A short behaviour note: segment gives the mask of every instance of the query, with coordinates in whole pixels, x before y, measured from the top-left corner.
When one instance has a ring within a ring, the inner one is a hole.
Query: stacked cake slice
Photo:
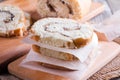
[[[36,22],[32,27],[32,34],[30,38],[30,39],[34,41],[33,46],[32,44],[32,49],[37,53],[42,56],[46,56],[52,58],[64,61],[76,61],[81,60],[79,61],[84,62],[88,57],[92,51],[97,45],[98,40],[97,37],[93,31],[93,29],[89,26],[91,25],[85,24],[81,24],[75,21],[70,19],[56,18],[45,18]]]

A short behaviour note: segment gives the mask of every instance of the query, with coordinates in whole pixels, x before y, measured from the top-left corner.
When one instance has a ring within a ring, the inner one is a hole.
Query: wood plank
[[[91,66],[88,67],[86,71],[86,72],[81,75],[79,76],[81,76],[80,79],[77,80],[85,80],[95,73],[97,71],[103,67],[104,66],[115,57],[119,54],[120,50],[120,45],[117,44],[113,42],[101,42],[100,44],[101,46],[100,51],[102,52],[98,57],[97,55],[97,60],[96,58],[95,62],[92,63]],[[8,69],[10,73],[22,79],[31,80],[49,80],[47,79],[52,80],[71,80],[71,79],[55,75],[45,72],[41,71],[34,70],[26,68],[19,66],[19,65],[21,62],[25,57],[25,56],[19,59],[14,62],[13,61],[10,65],[9,63]],[[64,72],[63,73],[64,75]]]
[[[120,10],[120,0],[107,0],[108,3],[111,9],[112,13],[114,13],[118,10]]]
[[[107,2],[105,1],[107,0],[93,0],[94,2],[98,2],[104,4],[105,5],[104,10],[104,12],[103,12],[90,20],[89,22],[97,24],[102,22],[104,20],[110,17],[112,14],[111,10]]]
[[[94,2],[93,1],[91,8],[90,7],[90,12],[79,21],[84,22],[85,22],[96,16],[104,11],[104,5],[100,3]]]
[[[4,69],[2,68],[6,68],[8,63],[26,54],[26,52],[28,52],[30,48],[30,45],[23,43],[20,41],[24,38],[0,38],[0,72]]]

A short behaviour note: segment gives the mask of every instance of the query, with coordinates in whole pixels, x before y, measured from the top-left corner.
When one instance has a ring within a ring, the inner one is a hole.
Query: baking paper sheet
[[[24,59],[20,65],[22,67],[29,68],[29,69],[41,71],[57,75],[62,76],[68,78],[68,77],[73,80],[78,80],[80,77],[86,70],[90,65],[91,67],[91,64],[97,59],[95,58],[101,54],[102,53],[98,50],[100,49],[100,44],[97,48],[92,51],[87,59],[84,63],[79,62],[81,61],[66,62],[68,61],[64,62],[64,61],[48,57],[42,56],[39,54],[35,52],[31,49],[29,53],[25,59]],[[47,68],[40,65],[39,62],[43,62],[42,61],[46,63],[52,63],[68,67],[70,67],[68,68],[76,71],[66,71],[54,69]],[[77,69],[79,70],[76,70]]]
[[[26,43],[33,44],[35,44],[41,47],[53,50],[67,53],[71,54],[78,58],[81,62],[84,62],[87,58],[90,53],[94,48],[98,46],[98,39],[96,34],[94,32],[93,37],[91,42],[90,42],[85,46],[78,49],[72,49],[60,48],[48,45],[37,42],[31,39],[30,36],[25,38],[23,41]]]
[[[91,54],[89,54],[89,56],[85,62],[81,63],[80,60],[70,61],[66,61],[53,58],[45,56],[42,55],[36,52],[31,48],[30,52],[29,53],[26,58],[22,61],[22,64],[26,63],[25,64],[29,62],[40,62],[50,64],[59,66],[64,67],[71,70],[79,70],[83,69],[83,67],[87,68],[87,67],[90,63],[92,60],[93,58],[94,60],[97,54],[98,53],[94,52],[97,48],[93,50]]]

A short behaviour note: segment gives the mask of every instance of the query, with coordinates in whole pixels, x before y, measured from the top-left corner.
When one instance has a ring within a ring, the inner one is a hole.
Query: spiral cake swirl
[[[42,43],[53,46],[58,47],[64,48],[75,49],[79,48],[87,44],[91,39],[93,35],[93,31],[90,27],[89,25],[85,24],[79,24],[79,23],[75,21],[70,19],[54,18],[46,18],[41,20],[40,20],[35,23],[32,27],[32,31],[34,32],[34,36],[32,38],[41,43]]]
[[[8,37],[13,36],[23,36],[23,33],[26,29],[25,23],[25,19],[24,12],[19,8],[15,6],[9,5],[1,5],[0,8],[0,36]]]

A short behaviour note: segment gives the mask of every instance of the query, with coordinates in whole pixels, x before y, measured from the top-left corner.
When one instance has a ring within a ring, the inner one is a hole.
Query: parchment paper
[[[76,61],[72,62],[66,62],[52,58],[48,57],[50,58],[44,56],[40,57],[41,55],[35,52],[31,49],[31,50],[27,56],[22,62],[20,65],[22,67],[28,68],[31,69],[45,72],[61,76],[65,77],[69,78],[68,77],[73,80],[78,80],[80,78],[80,74],[81,75],[86,71],[87,67],[91,66],[92,63],[96,60],[96,56],[100,55],[101,52],[99,51],[100,47],[100,44],[99,47],[98,47],[92,51],[87,59],[84,63],[79,62],[81,61],[74,62]],[[65,71],[61,70],[47,68],[40,65],[41,64],[37,63],[42,61],[46,63],[49,63],[52,59],[52,62],[56,62],[53,64],[59,64],[59,65],[61,64],[62,66],[66,66],[70,68],[71,69],[73,68],[73,70],[75,69],[74,68],[76,68],[75,70],[75,71]],[[77,69],[78,69],[80,70],[76,70]]]
[[[94,58],[95,60],[95,58],[97,55],[98,54],[96,50],[98,49],[98,47],[92,51],[93,52],[89,54],[89,56],[86,61],[82,63],[82,62],[79,61],[81,60],[70,61],[66,61],[53,58],[45,56],[42,55],[36,52],[31,48],[30,52],[29,53],[25,59],[23,60],[21,64],[23,65],[30,62],[40,62],[50,64],[59,66],[67,68],[71,70],[80,70],[84,67],[87,68],[87,67]]]
[[[93,36],[92,41],[85,46],[81,48],[77,49],[72,49],[60,48],[48,45],[43,44],[35,41],[30,38],[30,36],[26,37],[23,41],[30,44],[35,44],[41,47],[53,50],[67,53],[71,54],[78,58],[81,62],[84,62],[87,58],[90,53],[94,48],[98,46],[98,39],[96,34],[94,32]]]

